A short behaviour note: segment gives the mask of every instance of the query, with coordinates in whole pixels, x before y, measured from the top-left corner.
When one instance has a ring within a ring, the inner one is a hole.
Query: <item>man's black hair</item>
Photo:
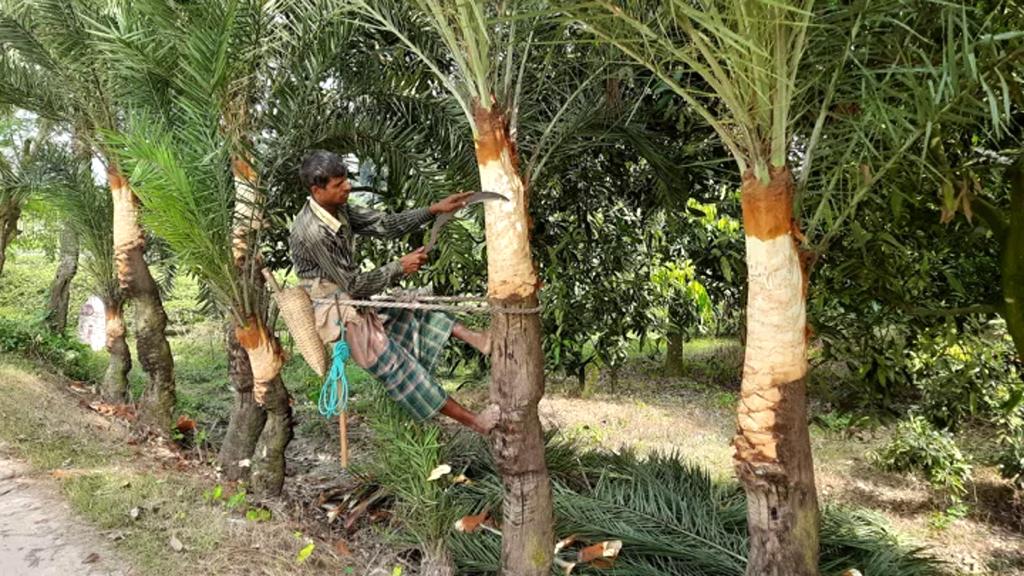
[[[343,159],[338,154],[324,150],[314,150],[307,154],[300,169],[300,179],[306,191],[311,190],[313,186],[326,187],[332,178],[341,177],[348,177],[348,170]]]

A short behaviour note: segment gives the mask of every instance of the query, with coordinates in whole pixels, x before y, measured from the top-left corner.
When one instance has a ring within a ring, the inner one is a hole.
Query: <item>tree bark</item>
[[[0,207],[0,273],[2,275],[6,261],[6,252],[10,244],[17,235],[17,224],[21,214],[21,206],[20,202],[9,200],[3,203]]]
[[[138,222],[138,200],[116,166],[112,164],[108,168],[108,178],[114,204],[114,253],[119,284],[126,296],[134,303],[136,340],[138,358],[147,377],[147,382],[140,401],[140,418],[146,423],[162,430],[170,430],[176,401],[173,360],[166,335],[167,318],[162,305],[159,289],[144,258],[145,240]]]
[[[284,361],[283,352],[276,338],[259,318],[251,318],[247,326],[236,329],[236,337],[248,356],[253,378],[253,395],[256,403],[264,407],[266,414],[266,422],[256,448],[256,458],[253,464],[252,480],[255,490],[261,494],[271,496],[279,495],[283,487],[286,472],[285,451],[293,436],[291,398],[280,377],[280,371]]]
[[[670,330],[667,336],[667,346],[664,369],[666,377],[678,378],[683,376],[683,352],[684,338],[682,333],[676,330]]]
[[[816,576],[818,572],[819,536],[819,514],[807,420],[806,375],[807,370],[806,275],[798,249],[792,215],[793,181],[787,168],[772,168],[770,182],[764,183],[750,174],[744,175],[742,191],[743,224],[746,237],[748,276],[747,335],[737,434],[734,441],[737,473],[747,493],[750,547],[747,576]]]
[[[71,283],[78,270],[79,246],[78,235],[70,225],[65,224],[61,231],[59,252],[60,256],[59,264],[53,281],[50,288],[50,295],[46,319],[49,330],[56,334],[63,334],[66,329]]]
[[[492,377],[490,398],[499,408],[499,422],[491,436],[491,446],[505,489],[502,520],[502,574],[510,576],[547,576],[551,569],[554,541],[551,485],[545,461],[543,434],[538,414],[538,404],[544,392],[544,360],[541,345],[540,315],[492,312]],[[488,291],[491,305],[498,308],[534,308],[538,305],[537,292],[539,284],[530,249],[529,222],[526,188],[519,174],[514,144],[508,139],[507,121],[499,111],[478,106],[475,111],[476,129],[476,153],[482,189],[497,192],[508,198],[508,202],[488,202],[485,206],[486,239],[488,254]]]
[[[1001,271],[1004,302],[1003,307],[1007,328],[1014,342],[1019,359],[1024,360],[1024,155],[1008,173],[1010,184],[1010,199],[1009,224],[1007,228],[1002,253]]]
[[[234,394],[234,401],[227,432],[218,455],[218,462],[226,479],[230,481],[247,480],[258,441],[267,419],[267,412],[256,403],[253,394],[253,377],[248,356],[235,334],[236,327],[233,322],[228,325],[227,336],[227,348],[229,359],[229,370],[228,375]]]
[[[123,315],[123,301],[121,296],[110,298],[104,298],[104,303],[106,318],[106,346],[109,356],[108,364],[101,387],[101,395],[105,402],[112,403],[125,403],[128,399],[128,375],[132,366],[131,354],[126,339],[126,330]]]

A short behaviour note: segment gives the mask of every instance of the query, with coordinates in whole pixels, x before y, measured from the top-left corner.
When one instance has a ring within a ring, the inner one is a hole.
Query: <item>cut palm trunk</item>
[[[167,320],[157,285],[144,258],[145,239],[139,224],[139,211],[138,200],[116,167],[112,165],[108,168],[108,179],[114,206],[114,253],[119,286],[134,305],[137,352],[138,358],[148,379],[140,402],[140,415],[143,421],[162,430],[170,430],[176,400],[173,360],[165,332]]]
[[[232,237],[232,256],[241,276],[251,289],[250,315],[244,326],[235,326],[235,337],[246,353],[252,381],[252,400],[264,414],[262,432],[257,440],[251,478],[257,492],[266,495],[279,495],[283,487],[286,470],[285,451],[293,436],[293,423],[290,396],[280,376],[284,355],[277,338],[266,324],[265,317],[268,300],[263,280],[256,271],[259,256],[252,249],[253,232],[260,228],[262,198],[259,193],[258,176],[250,162],[243,158],[236,157],[231,161],[235,192]],[[240,423],[239,450],[248,451],[255,422]],[[241,417],[254,418],[251,409],[248,414],[237,414]]]
[[[257,404],[253,395],[253,377],[247,353],[236,337],[236,326],[232,323],[228,325],[227,344],[229,363],[229,381],[232,387],[234,400],[227,432],[218,455],[218,462],[225,477],[228,481],[248,480],[251,465],[258,441],[267,419],[267,412]]]
[[[535,313],[521,314],[497,311],[492,314],[492,376],[490,398],[499,408],[499,423],[491,435],[492,450],[503,480],[505,494],[502,517],[502,574],[520,576],[547,576],[550,571],[554,541],[551,485],[544,457],[544,441],[538,413],[538,404],[544,392],[544,380],[540,317]],[[485,203],[489,301],[495,308],[537,308],[538,280],[531,253],[526,189],[519,173],[514,145],[508,138],[507,121],[500,111],[478,107],[475,111],[477,132],[476,153],[482,189],[502,194],[510,201]]]
[[[108,365],[106,370],[101,388],[101,395],[105,402],[116,404],[128,402],[128,374],[132,367],[131,355],[126,338],[126,330],[123,315],[123,300],[119,297],[104,297],[104,304],[106,320],[106,349],[109,355]]]
[[[253,483],[258,493],[269,495],[279,495],[283,487],[285,475],[285,451],[292,438],[292,421],[291,398],[280,377],[280,371],[284,361],[283,353],[276,338],[259,318],[250,318],[247,326],[236,328],[236,337],[247,354],[252,372],[254,401],[266,410],[266,422],[256,448],[256,458],[253,464]]]
[[[66,328],[70,294],[71,283],[78,270],[79,246],[78,235],[70,225],[65,224],[60,234],[59,264],[53,281],[50,288],[50,295],[46,318],[47,326],[52,333],[63,334]]]
[[[736,468],[747,494],[750,547],[747,576],[817,576],[819,515],[807,421],[806,375],[807,371],[806,310],[806,274],[798,250],[792,215],[793,181],[787,168],[773,169],[768,183],[746,174],[741,191],[748,271],[747,336],[735,448]]]

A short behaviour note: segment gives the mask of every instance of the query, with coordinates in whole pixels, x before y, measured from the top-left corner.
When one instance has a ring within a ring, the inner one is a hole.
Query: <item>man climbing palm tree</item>
[[[476,415],[449,397],[430,374],[449,336],[463,340],[485,355],[490,354],[490,336],[470,330],[445,314],[420,310],[389,310],[382,315],[340,304],[339,300],[368,298],[395,284],[403,277],[416,273],[428,259],[423,247],[385,265],[368,272],[360,271],[355,253],[354,234],[396,239],[421,227],[436,215],[455,211],[465,206],[469,193],[454,194],[430,206],[395,214],[388,214],[347,204],[351,188],[347,169],[341,156],[318,149],[307,156],[300,170],[300,179],[311,196],[295,219],[290,233],[290,246],[295,272],[313,301],[318,330],[323,341],[329,343],[344,338],[349,345],[353,360],[384,384],[389,395],[419,421],[428,419],[439,412],[482,434],[488,433],[495,424],[496,414],[492,408]]]

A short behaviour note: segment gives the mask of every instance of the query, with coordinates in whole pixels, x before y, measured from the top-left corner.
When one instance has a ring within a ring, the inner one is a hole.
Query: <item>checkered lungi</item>
[[[444,346],[450,337],[455,320],[447,314],[425,310],[385,309],[385,313],[377,314],[374,310],[356,311],[350,307],[338,305],[337,299],[349,299],[332,284],[322,281],[318,283],[299,283],[310,293],[320,334],[326,344],[341,338],[341,324],[345,325],[345,337],[350,347],[353,360],[383,384],[389,396],[418,420],[425,420],[438,413],[448,399],[447,393],[433,377],[433,372]]]
[[[391,310],[386,315],[384,325],[389,341],[386,349],[367,370],[383,383],[389,395],[419,421],[432,417],[443,407],[448,397],[447,392],[433,379],[433,370],[454,326],[454,319],[444,313],[422,310]]]

